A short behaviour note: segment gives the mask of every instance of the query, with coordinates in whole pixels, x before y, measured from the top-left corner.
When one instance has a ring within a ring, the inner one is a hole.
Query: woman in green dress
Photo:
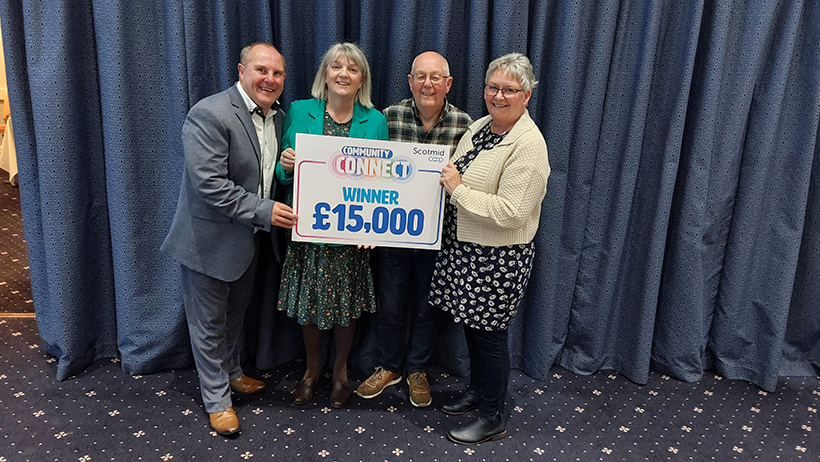
[[[294,404],[305,404],[311,400],[322,369],[320,354],[322,331],[333,330],[336,347],[336,357],[333,368],[331,404],[337,408],[345,405],[351,395],[347,374],[347,361],[355,330],[356,320],[363,312],[375,312],[375,296],[369,262],[369,251],[355,246],[327,245],[291,241],[288,245],[282,275],[278,308],[297,320],[301,326],[307,358],[304,376],[292,394]],[[312,87],[312,99],[293,102],[286,116],[282,144],[283,150],[276,168],[276,179],[286,185],[292,185],[295,160],[295,135],[300,133],[387,140],[388,131],[385,117],[373,107],[370,97],[371,81],[369,64],[362,50],[352,43],[339,43],[332,46],[324,55]]]

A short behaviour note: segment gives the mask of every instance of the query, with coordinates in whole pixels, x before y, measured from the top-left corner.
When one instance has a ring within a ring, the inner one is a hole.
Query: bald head
[[[427,66],[431,65],[443,71],[441,75],[448,76],[450,75],[448,61],[443,56],[436,52],[432,51],[428,51],[420,54],[413,61],[411,69],[411,74],[416,74],[417,66]]]

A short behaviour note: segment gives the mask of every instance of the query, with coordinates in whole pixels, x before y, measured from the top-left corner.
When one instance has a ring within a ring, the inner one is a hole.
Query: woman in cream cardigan
[[[507,343],[507,329],[522,298],[531,273],[535,248],[533,239],[539,224],[540,213],[550,171],[545,140],[528,113],[527,104],[537,83],[529,59],[522,54],[512,53],[491,61],[485,77],[484,97],[489,115],[473,123],[462,138],[450,163],[443,168],[440,182],[450,196],[446,215],[443,246],[438,256],[430,296],[430,303],[452,314],[456,322],[463,323],[471,364],[470,382],[466,391],[453,402],[442,405],[441,411],[456,416],[479,408],[479,418],[473,423],[448,431],[448,439],[461,444],[477,444],[506,437],[506,424],[503,407],[509,379],[510,361]]]

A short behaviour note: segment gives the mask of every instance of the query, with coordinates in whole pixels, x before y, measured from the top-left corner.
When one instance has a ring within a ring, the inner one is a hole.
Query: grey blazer
[[[160,249],[188,268],[214,278],[229,282],[237,280],[249,266],[254,254],[254,229],[271,231],[274,249],[278,250],[277,228],[270,224],[274,200],[259,197],[257,193],[261,181],[270,182],[272,198],[276,184],[275,178],[260,178],[261,151],[251,116],[237,88],[235,84],[228,89],[203,99],[191,108],[183,125],[182,134],[185,162],[181,188],[176,210],[169,232]],[[280,109],[273,117],[280,147],[284,114]]]

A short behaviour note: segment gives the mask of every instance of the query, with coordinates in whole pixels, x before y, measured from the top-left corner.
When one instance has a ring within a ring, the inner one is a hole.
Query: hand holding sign
[[[295,164],[295,151],[289,147],[284,150],[281,154],[280,159],[280,163],[285,171],[289,173],[293,172]]]
[[[444,195],[439,183],[442,168],[449,161],[449,146],[444,146],[298,134],[295,141],[300,155],[295,164],[294,183],[294,210],[301,218],[294,229],[293,240],[300,241],[433,249],[440,249]]]

